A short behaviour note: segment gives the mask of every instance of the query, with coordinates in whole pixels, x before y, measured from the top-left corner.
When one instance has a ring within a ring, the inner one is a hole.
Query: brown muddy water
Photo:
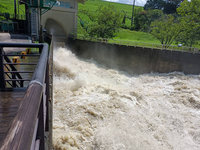
[[[68,50],[63,48],[59,48],[54,51],[54,98],[53,137],[54,149],[59,150],[200,150],[200,75],[185,75],[182,73],[176,72],[165,74],[154,74],[130,75],[119,71],[110,69],[98,64],[93,60],[85,60],[78,58]]]

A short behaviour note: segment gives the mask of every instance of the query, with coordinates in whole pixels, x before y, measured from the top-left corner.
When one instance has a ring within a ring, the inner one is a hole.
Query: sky
[[[128,4],[133,4],[133,0],[104,0],[107,1],[114,2]],[[136,5],[139,6],[144,6],[147,0],[136,0]]]

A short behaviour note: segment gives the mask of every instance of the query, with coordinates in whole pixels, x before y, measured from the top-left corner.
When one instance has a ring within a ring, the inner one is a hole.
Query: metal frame
[[[24,81],[31,81],[28,79],[23,79],[21,75],[23,73],[29,73],[31,72],[26,72],[18,71],[15,67],[15,65],[37,65],[37,63],[12,63],[12,62],[9,58],[9,56],[23,56],[25,55],[19,54],[5,54],[4,50],[3,52],[3,47],[18,47],[35,48],[39,48],[39,52],[41,53],[42,49],[44,46],[44,45],[40,43],[41,44],[25,43],[0,43],[0,79],[2,84],[0,84],[0,89],[4,89],[7,87],[6,84],[11,86],[13,88],[20,87],[24,87]],[[29,54],[25,56],[31,57],[37,57],[41,55],[39,54]],[[5,72],[4,67],[6,67],[8,71],[6,71]],[[5,75],[9,78],[10,79],[5,79]],[[12,84],[10,83],[11,81],[12,83]]]
[[[6,43],[0,43],[0,67],[3,67],[3,62],[2,47],[31,47],[40,48],[41,54],[40,58],[34,73],[31,81],[27,89],[21,105],[16,116],[15,117],[5,138],[3,142],[0,147],[1,150],[13,149],[18,150],[27,150],[38,149],[43,150],[48,149],[52,149],[52,92],[52,59],[52,51],[49,52],[47,44],[38,44]],[[5,82],[5,78],[0,78],[0,81]],[[0,75],[4,75],[5,72],[1,72],[2,68],[0,71]],[[51,76],[49,77],[50,73]],[[14,80],[16,79],[11,79]]]

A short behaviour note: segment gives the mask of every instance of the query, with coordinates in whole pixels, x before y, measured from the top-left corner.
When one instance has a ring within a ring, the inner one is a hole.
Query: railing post
[[[5,80],[4,71],[3,58],[3,49],[4,48],[0,47],[0,88],[3,89],[5,88]]]
[[[17,87],[16,81],[12,81],[12,85],[13,87]],[[12,79],[16,79],[16,74],[14,73],[12,73]],[[16,71],[14,70],[12,69],[12,71]]]
[[[39,48],[39,54],[43,53],[42,52],[42,48]]]
[[[21,81],[20,83],[20,87],[23,87],[24,81]]]

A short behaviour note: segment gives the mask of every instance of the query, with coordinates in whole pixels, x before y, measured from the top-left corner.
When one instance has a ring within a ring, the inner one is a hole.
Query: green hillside
[[[5,6],[3,7],[5,8],[0,8],[2,10],[0,12],[5,13],[10,13],[11,16],[14,15],[14,0],[0,0],[1,1],[1,5]],[[20,16],[25,14],[24,9],[25,11],[24,5],[19,5],[19,12],[18,9],[18,3],[17,6],[17,12],[18,14],[18,11]]]
[[[100,6],[104,6],[111,5],[115,7],[123,16],[126,15],[127,17],[125,25],[128,27],[132,26],[131,25],[131,19],[130,21],[132,14],[132,5],[123,4],[110,2],[99,0],[88,0],[83,4],[79,3],[78,6],[78,13],[79,19],[83,20],[87,22],[88,20],[87,16],[82,13],[84,11],[88,11],[90,13],[96,13],[97,8]],[[143,9],[143,7],[136,6],[134,12],[137,13],[141,12]],[[78,29],[78,33],[82,34],[83,32],[80,26],[80,24],[79,22]]]
[[[126,26],[129,27],[131,23],[130,20],[132,13],[132,5],[122,4],[118,3],[108,2],[100,0],[87,0],[84,4],[80,3],[78,5],[78,38],[85,38],[84,35],[84,31],[80,25],[80,19],[87,22],[88,20],[87,16],[82,13],[83,11],[87,11],[93,13],[95,13],[98,7],[101,5],[105,6],[106,5],[112,5],[123,14],[127,14],[125,15],[130,19],[126,19]],[[149,33],[136,31],[132,31],[128,29],[122,29],[122,27],[113,39],[109,39],[108,42],[112,43],[116,43],[128,45],[137,45],[151,47],[156,45],[161,46],[160,42]],[[6,12],[11,14],[11,17],[14,13],[14,0],[0,0],[1,2],[0,4],[4,6],[4,9],[0,8],[0,12]],[[20,16],[25,14],[24,9],[24,5],[20,5],[19,12]],[[140,7],[136,6],[135,9],[135,15],[143,10],[143,7]],[[195,45],[195,47],[200,47],[199,45]]]
[[[123,14],[124,14],[125,12],[129,19],[126,19],[126,21],[125,25],[130,28],[131,20],[130,20],[132,13],[132,5],[122,4],[118,3],[108,2],[100,0],[88,0],[83,4],[79,3],[78,6],[78,34],[78,38],[88,39],[87,37],[83,36],[85,35],[84,32],[85,32],[82,28],[80,24],[80,19],[86,22],[86,24],[89,20],[86,15],[84,15],[83,11],[87,11],[92,13],[96,13],[95,12],[100,5],[104,5],[102,6],[108,5],[112,5],[119,11]],[[153,36],[150,33],[137,31],[132,31],[128,29],[119,28],[121,29],[119,31],[113,39],[108,39],[108,42],[111,43],[116,43],[124,45],[144,46],[145,47],[153,47],[162,48],[162,46],[158,40]],[[136,14],[142,11],[143,11],[143,7],[139,7],[137,6],[135,7],[135,11],[134,13]],[[175,43],[170,46],[169,49],[181,49],[179,48],[178,48],[176,43]],[[199,48],[200,46],[200,45],[195,45],[193,46]],[[93,39],[89,39],[90,40],[95,40]],[[188,49],[187,47],[184,48]]]
[[[132,5],[123,4],[110,2],[99,0],[87,0],[84,4],[80,3],[78,5],[78,9],[79,11],[84,10],[88,10],[92,12],[95,12],[99,6],[100,5],[112,5],[117,9],[120,11],[124,11],[127,12],[128,16],[132,17],[131,16],[132,12]],[[135,12],[143,10],[143,7],[136,6],[135,8]]]
[[[100,5],[112,5],[118,10],[124,14],[124,11],[128,17],[131,18],[132,12],[132,5],[122,4],[118,3],[108,2],[100,0],[88,0],[83,4],[79,3],[78,8],[78,14],[79,18],[78,27],[78,38],[82,38],[84,34],[84,30],[82,28],[80,24],[80,19],[86,22],[89,21],[86,15],[83,14],[82,11],[86,11],[94,13]],[[160,42],[151,35],[151,34],[143,32],[132,31],[128,29],[123,29],[121,28],[114,39],[111,39],[107,42],[113,43],[117,43],[129,45],[133,45],[137,44],[142,45],[147,44],[147,46],[150,45],[155,44],[159,44]],[[140,7],[136,6],[135,9],[135,13],[137,13],[143,10],[143,7]],[[131,21],[130,19],[126,19],[126,26],[129,26],[130,28]]]
[[[153,43],[160,44],[160,42],[154,37],[150,34],[149,33],[134,31],[129,30],[125,29],[121,29],[117,34],[115,38],[113,39],[120,40],[124,40],[133,41],[140,42]]]

